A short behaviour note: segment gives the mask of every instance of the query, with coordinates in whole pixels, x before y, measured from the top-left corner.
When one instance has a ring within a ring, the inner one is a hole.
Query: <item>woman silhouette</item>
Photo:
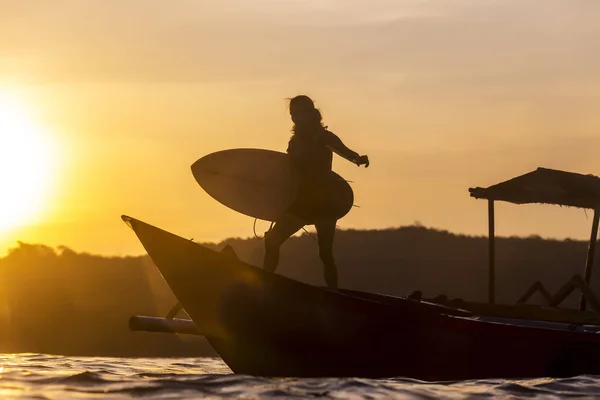
[[[323,126],[321,112],[315,108],[314,103],[308,96],[300,95],[291,99],[289,105],[290,116],[294,124],[292,137],[289,141],[287,152],[292,159],[292,165],[299,178],[299,187],[296,199],[286,212],[277,220],[272,228],[265,236],[265,253],[263,268],[274,273],[278,263],[280,246],[291,236],[311,221],[315,226],[318,235],[319,255],[323,263],[325,280],[329,289],[337,289],[337,271],[333,255],[333,243],[337,219],[332,211],[328,202],[323,199],[323,189],[328,183],[332,166],[333,152],[358,165],[370,166],[367,155],[362,156],[346,147],[339,138]]]

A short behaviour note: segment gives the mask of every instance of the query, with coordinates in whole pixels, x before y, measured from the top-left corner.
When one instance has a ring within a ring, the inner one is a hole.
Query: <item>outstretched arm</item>
[[[365,165],[365,167],[369,167],[369,158],[365,155],[362,156],[350,149],[346,146],[344,144],[338,136],[330,132],[329,133],[326,145],[328,148],[340,156],[358,165]]]

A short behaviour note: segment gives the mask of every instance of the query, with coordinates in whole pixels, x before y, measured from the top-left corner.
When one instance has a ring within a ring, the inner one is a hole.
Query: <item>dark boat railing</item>
[[[549,292],[540,281],[536,281],[528,290],[517,302],[517,304],[524,304],[538,291],[544,298],[548,306],[557,307],[574,291],[578,288],[581,292],[582,296],[593,311],[594,311],[600,315],[600,304],[597,297],[583,278],[578,274],[576,274],[559,289],[553,296]]]

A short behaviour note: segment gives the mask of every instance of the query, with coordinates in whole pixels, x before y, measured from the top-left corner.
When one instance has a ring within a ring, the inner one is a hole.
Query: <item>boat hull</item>
[[[377,301],[377,296],[370,298],[335,292],[301,283],[246,264],[230,254],[220,253],[133,218],[122,217],[133,229],[168,285],[196,326],[231,369],[236,373],[263,376],[327,377],[380,377],[403,376],[432,381],[441,380],[559,376],[600,373],[600,336],[593,333],[531,327],[481,321],[465,312],[400,298],[390,302]]]

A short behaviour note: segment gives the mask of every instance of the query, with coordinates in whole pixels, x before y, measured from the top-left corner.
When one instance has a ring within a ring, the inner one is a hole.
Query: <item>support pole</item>
[[[488,203],[489,239],[489,278],[488,285],[489,283],[488,300],[489,304],[495,304],[495,225],[494,204],[493,200],[489,199]]]
[[[591,277],[594,260],[597,237],[599,224],[600,214],[600,208],[596,208],[594,212],[594,216],[588,251],[585,270],[585,282],[588,286],[590,283]],[[586,307],[586,300],[582,293],[580,304],[580,310],[584,311]]]

